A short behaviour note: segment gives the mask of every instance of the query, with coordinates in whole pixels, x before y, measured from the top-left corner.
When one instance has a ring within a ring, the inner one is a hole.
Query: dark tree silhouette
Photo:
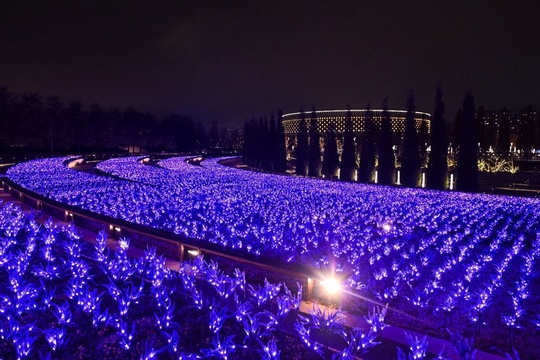
[[[504,108],[499,112],[501,124],[499,129],[498,142],[498,151],[501,156],[508,157],[510,154],[510,148],[511,144],[510,139],[510,114],[508,109]]]
[[[275,156],[277,149],[277,140],[278,142],[277,134],[276,123],[273,112],[270,117],[269,128],[269,143],[268,150],[269,148],[268,159],[269,165],[268,170],[271,171],[275,171],[275,161],[276,157]]]
[[[373,117],[370,105],[368,103],[366,110],[364,121],[364,125],[360,155],[360,160],[358,174],[358,181],[364,183],[373,183],[375,167],[375,133]]]
[[[257,167],[261,169],[266,169],[267,159],[266,157],[267,151],[268,134],[267,127],[265,124],[264,120],[261,116],[258,123],[257,140],[257,149],[258,157]]]
[[[402,165],[401,166],[401,181],[404,186],[413,187],[418,186],[421,165],[419,149],[419,144],[415,121],[415,109],[413,92],[412,89],[407,100],[407,110],[405,122],[405,126],[403,140],[403,148],[401,158]]]
[[[457,170],[456,190],[472,192],[476,191],[478,186],[477,142],[475,115],[474,99],[470,91],[466,93],[462,103],[462,120],[461,133],[459,146]]]
[[[262,142],[263,148],[263,169],[267,171],[271,171],[272,165],[272,153],[271,155],[272,147],[272,132],[268,121],[266,117],[264,118],[263,127],[264,141]]]
[[[299,125],[299,130],[297,136],[296,159],[296,174],[304,176],[308,176],[308,140],[307,125],[305,119],[305,115],[303,109],[301,111]]]
[[[106,123],[105,114],[103,110],[99,104],[92,104],[88,113],[87,127],[86,131],[92,132],[87,134],[90,138],[86,145],[91,148],[97,147],[99,145],[106,147],[106,143],[111,140],[114,133],[114,128],[109,129]],[[128,127],[132,125],[135,129],[137,126],[136,121],[130,122],[126,114],[133,114],[137,112],[133,108],[129,108],[124,112],[125,120],[122,124],[123,127],[121,133],[124,147],[130,145],[126,135]]]
[[[429,141],[429,136],[427,124],[427,121],[423,114],[422,118],[422,122],[420,128],[419,138],[420,154],[421,159],[425,159],[427,156],[427,148]]]
[[[311,114],[309,133],[309,176],[316,177],[321,177],[321,161],[320,138],[319,133],[317,129],[316,118],[316,112],[314,107]]]
[[[71,141],[70,145],[74,147],[76,151],[80,151],[83,144],[83,141],[85,129],[85,115],[83,110],[83,106],[80,102],[76,101],[70,101],[68,107],[66,111],[67,121],[72,134]]]
[[[349,105],[346,115],[344,132],[343,139],[343,148],[341,157],[340,170],[340,179],[343,180],[350,181],[354,180],[354,173],[356,169],[356,156],[355,149],[354,136],[352,126],[352,117],[350,109]]]
[[[159,132],[159,124],[157,119],[153,114],[140,112],[131,107],[121,111],[115,108],[106,111],[98,104],[91,105],[89,109],[85,110],[79,101],[71,101],[66,104],[56,96],[49,96],[44,99],[37,93],[26,93],[18,95],[10,94],[5,87],[0,87],[0,122],[2,130],[0,137],[0,146],[2,150],[17,153],[69,152],[100,151],[116,150],[120,147],[126,148],[131,147],[176,148],[175,132],[171,129],[163,134]]]
[[[279,172],[285,172],[287,169],[287,164],[285,143],[285,139],[284,130],[282,122],[282,114],[281,110],[278,110],[277,117],[277,128],[276,135],[277,137],[275,155],[275,166],[274,171]]]
[[[107,111],[106,118],[109,127],[113,129],[111,131],[113,135],[111,143],[104,146],[112,149],[119,147],[120,135],[123,130],[119,128],[122,122],[122,113],[120,109],[113,107]],[[159,125],[161,125],[156,123],[158,134],[157,134],[161,143],[162,141]]]
[[[337,144],[336,135],[333,123],[330,123],[325,138],[325,144],[323,157],[322,170],[322,174],[327,178],[333,178],[336,174],[339,164],[339,156],[337,148]]]
[[[486,134],[486,129],[485,125],[484,118],[485,111],[483,106],[480,106],[476,114],[477,139],[477,141],[478,145],[479,143],[479,151],[484,151],[487,149]]]
[[[448,171],[447,160],[448,145],[446,131],[446,124],[444,118],[445,105],[442,99],[443,94],[440,84],[436,90],[434,111],[431,123],[431,151],[429,156],[429,160],[427,172],[427,187],[434,189],[445,189],[447,185],[447,175]]]
[[[64,108],[63,102],[56,96],[48,96],[46,103],[46,115],[47,119],[46,121],[48,134],[49,136],[50,153],[54,155],[55,149],[55,143],[58,147],[58,143],[62,143],[64,139],[62,135],[66,136],[62,131]]]
[[[219,134],[218,125],[217,121],[213,120],[211,123],[211,127],[208,136],[208,146],[213,148],[218,146],[219,140]]]
[[[244,137],[242,151],[242,160],[243,164],[250,165],[251,163],[251,129],[250,125],[248,121],[245,121],[244,126]]]
[[[10,137],[14,136],[12,128],[13,126],[11,105],[13,101],[13,94],[9,93],[6,87],[0,85],[0,129],[3,129],[0,132],[0,150],[8,143]]]
[[[162,128],[161,132],[163,137],[166,138],[168,145],[181,152],[190,152],[196,147],[195,131],[195,127],[191,118],[177,114],[172,114],[165,118],[162,124]]]
[[[16,126],[19,134],[19,141],[23,144],[30,147],[42,147],[48,145],[48,133],[46,130],[46,125],[44,119],[44,110],[42,97],[37,93],[28,92],[21,95],[18,104],[18,117]]]
[[[388,111],[387,98],[385,98],[383,102],[383,111],[381,121],[381,126],[379,142],[378,161],[378,183],[385,185],[389,185],[394,183],[395,162],[395,158],[392,141],[393,135],[391,125],[391,120]]]
[[[462,109],[460,108],[457,112],[451,127],[451,145],[454,152],[457,152],[459,149],[460,137],[462,125]]]
[[[245,134],[244,148],[246,153],[247,162],[248,166],[257,167],[259,162],[259,148],[257,144],[259,133],[258,124],[253,117],[247,124],[247,130]]]

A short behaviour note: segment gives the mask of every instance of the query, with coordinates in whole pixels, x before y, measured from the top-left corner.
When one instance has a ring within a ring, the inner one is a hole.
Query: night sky
[[[176,112],[189,115],[205,123],[216,120],[223,126],[241,124],[247,117],[264,115],[280,107],[285,112],[297,111],[300,107],[326,109],[365,106],[368,102],[378,109],[383,98],[388,95],[390,108],[404,108],[408,89],[415,88],[417,110],[432,112],[435,87],[440,81],[443,85],[447,107],[446,119],[453,119],[465,91],[471,89],[478,104],[494,110],[506,106],[515,112],[529,104],[540,110],[540,1],[420,1],[186,1],[121,1],[3,1],[0,6],[0,83],[13,92],[35,91],[45,95],[55,94],[66,100],[80,100],[86,105],[96,102],[104,106],[132,107],[162,115]]]

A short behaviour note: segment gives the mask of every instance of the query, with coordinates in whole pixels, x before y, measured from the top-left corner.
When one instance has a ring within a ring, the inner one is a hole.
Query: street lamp
[[[323,287],[327,293],[333,295],[337,293],[341,290],[341,284],[339,280],[335,278],[331,277],[333,278],[327,278],[319,283],[323,286]]]

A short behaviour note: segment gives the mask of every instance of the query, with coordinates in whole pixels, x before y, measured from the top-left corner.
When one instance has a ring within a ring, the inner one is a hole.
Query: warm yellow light
[[[198,256],[199,255],[199,251],[194,249],[191,249],[187,251],[188,253],[189,254],[194,256]]]
[[[326,292],[330,294],[335,294],[341,290],[341,285],[339,281],[337,279],[333,278],[328,278],[323,281],[321,281],[321,285],[324,287]]]

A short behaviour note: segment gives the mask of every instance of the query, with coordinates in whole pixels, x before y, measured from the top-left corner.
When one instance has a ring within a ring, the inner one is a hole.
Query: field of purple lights
[[[8,171],[8,178],[26,189],[58,201],[97,213],[203,240],[248,253],[274,257],[286,262],[300,263],[323,269],[334,267],[338,274],[347,275],[344,286],[353,294],[382,303],[407,315],[411,327],[438,329],[448,328],[477,338],[476,343],[484,349],[504,352],[515,346],[524,359],[540,351],[535,341],[540,329],[540,285],[538,279],[540,248],[539,226],[540,200],[533,199],[364,185],[258,173],[223,166],[215,159],[203,161],[200,167],[187,164],[184,157],[161,160],[159,167],[146,165],[137,156],[110,160],[98,164],[98,170],[114,176],[104,176],[74,171],[65,164],[70,158],[42,159],[16,165]]]

